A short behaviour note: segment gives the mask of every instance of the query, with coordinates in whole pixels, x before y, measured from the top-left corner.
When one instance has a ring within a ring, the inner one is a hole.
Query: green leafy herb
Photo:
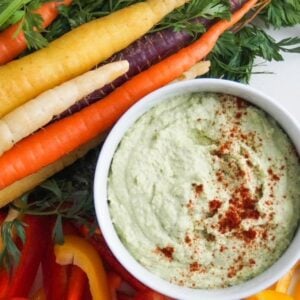
[[[192,1],[183,6],[167,16],[157,27],[155,27],[154,31],[159,31],[168,28],[172,28],[177,31],[184,30],[195,36],[197,34],[205,32],[205,26],[199,22],[194,20],[201,19],[209,20],[217,18],[229,19],[231,15],[229,3],[222,0],[192,0]]]
[[[11,221],[4,222],[1,226],[1,235],[3,242],[4,247],[0,255],[0,265],[6,266],[4,267],[9,270],[13,266],[18,264],[20,257],[20,252],[18,248],[15,243],[13,236],[18,237],[24,245],[26,239],[25,235],[25,231],[24,227],[27,225],[16,219]]]
[[[89,225],[89,220],[94,219],[93,192],[93,179],[99,148],[91,151],[87,155],[72,166],[59,173],[49,180],[45,182],[31,193],[23,197],[23,200],[28,204],[19,206],[11,204],[14,208],[25,214],[45,216],[51,215],[56,217],[56,220],[53,233],[56,243],[63,243],[63,234],[62,225],[64,220],[70,220],[78,224],[85,224]]]
[[[40,33],[43,31],[43,21],[42,17],[38,14],[32,12],[32,10],[25,6],[24,11],[24,16],[21,21],[21,27],[23,31],[26,38],[28,48],[31,49],[39,49],[45,47],[48,43],[47,39]]]
[[[267,26],[271,25],[277,28],[288,26],[292,26],[300,23],[300,0],[272,0],[271,2],[260,15],[264,21]]]
[[[1,3],[0,6],[0,30],[3,30],[7,27],[20,21],[20,25],[18,31],[17,29],[16,36],[22,29],[26,38],[27,44],[29,49],[39,49],[46,46],[48,43],[47,39],[42,35],[43,29],[43,21],[42,16],[33,12],[43,3],[51,1],[49,0],[14,0],[6,4]],[[4,0],[4,3],[7,1]]]
[[[9,20],[9,19],[13,17],[15,13],[19,11],[22,7],[31,1],[32,0],[16,0],[10,1],[4,0],[0,5],[0,26],[6,25]]]
[[[281,41],[277,42],[263,30],[254,26],[247,26],[237,33],[227,32],[221,37],[213,51],[209,56],[212,64],[210,73],[209,74],[210,77],[224,78],[237,81],[248,82],[252,73],[255,58],[260,57],[268,61],[274,60],[279,61],[283,60],[281,53],[282,52],[300,53],[300,37],[288,38]]]

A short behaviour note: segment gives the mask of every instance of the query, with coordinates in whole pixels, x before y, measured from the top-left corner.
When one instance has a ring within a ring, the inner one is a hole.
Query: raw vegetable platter
[[[152,91],[173,81],[201,77],[225,78],[251,84],[274,97],[300,121],[299,91],[298,87],[300,60],[300,4],[298,0],[249,1],[199,0],[151,0],[147,1],[127,0],[68,0],[62,1],[40,0],[3,0],[0,4],[0,166],[0,219],[1,223],[0,256],[0,299],[75,299],[149,299],[170,299],[152,291],[139,282],[120,265],[107,247],[95,220],[92,192],[92,183],[96,159],[106,134],[122,114],[138,100]],[[251,299],[300,299],[300,284],[296,284],[292,292],[290,286],[297,271],[297,266],[271,289],[252,297]]]

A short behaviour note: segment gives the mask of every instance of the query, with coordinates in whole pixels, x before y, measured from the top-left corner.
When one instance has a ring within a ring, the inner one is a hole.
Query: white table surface
[[[249,85],[257,88],[272,97],[288,110],[296,119],[300,124],[300,53],[293,54],[289,53],[283,53],[284,61],[280,62],[276,62],[266,63],[262,66],[258,66],[254,69],[257,71],[263,71],[272,72],[275,74],[253,74]],[[292,28],[281,29],[276,31],[272,30],[267,30],[277,41],[287,37],[296,36],[300,36],[300,24]],[[259,64],[261,61],[257,61]]]

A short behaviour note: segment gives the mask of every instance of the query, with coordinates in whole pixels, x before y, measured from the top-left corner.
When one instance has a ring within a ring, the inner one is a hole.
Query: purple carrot
[[[122,51],[116,54],[104,63],[116,61],[125,60],[129,62],[130,67],[128,72],[111,83],[95,91],[76,103],[67,110],[53,119],[55,121],[72,114],[93,103],[103,98],[125,82],[137,74],[147,69],[154,64],[175,53],[190,44],[195,38],[189,33],[185,31],[175,31],[172,29],[165,29],[165,30],[154,32],[146,35],[141,38]],[[193,22],[197,22],[202,24],[206,27],[209,27],[213,22],[212,20],[208,20],[201,18],[193,19]],[[231,0],[231,11],[234,11],[242,5],[243,1],[239,0]]]

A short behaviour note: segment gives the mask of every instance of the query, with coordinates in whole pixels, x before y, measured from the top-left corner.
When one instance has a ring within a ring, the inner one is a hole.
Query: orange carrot
[[[15,35],[19,28],[21,22],[18,22],[0,33],[0,65],[4,64],[10,61],[22,53],[27,47],[26,39],[24,34],[21,30],[16,37]],[[35,11],[36,13],[41,15],[43,19],[43,28],[47,27],[55,20],[58,15],[58,6],[63,5],[70,5],[73,0],[63,0],[61,1],[56,1],[50,2],[43,4],[40,8]]]
[[[128,108],[141,98],[154,90],[163,86],[174,80],[184,72],[188,70],[196,63],[205,57],[213,48],[221,34],[236,23],[256,4],[258,0],[248,0],[243,7],[234,13],[230,21],[226,20],[221,20],[210,28],[199,40],[138,75],[113,92],[103,100],[99,101],[92,105],[73,115],[55,123],[17,143],[14,147],[5,153],[0,158],[0,190],[16,181],[37,171],[45,166],[54,162],[71,151],[75,149],[111,127]]]

